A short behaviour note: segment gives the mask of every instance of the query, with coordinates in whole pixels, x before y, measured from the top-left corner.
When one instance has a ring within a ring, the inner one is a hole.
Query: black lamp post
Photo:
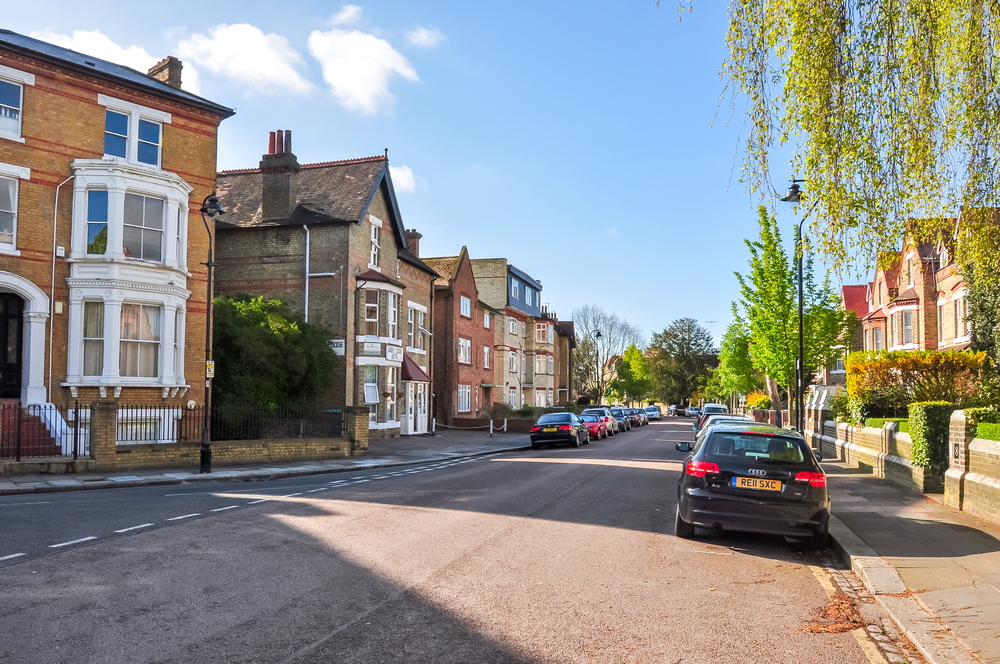
[[[795,371],[795,415],[794,426],[801,434],[805,429],[804,407],[805,374],[804,357],[804,296],[803,273],[803,259],[804,249],[802,241],[802,227],[807,215],[803,215],[797,227],[795,241],[798,289],[798,354]],[[787,195],[779,200],[797,205],[801,200],[801,191],[798,183],[806,181],[801,179],[792,179]]]
[[[209,217],[212,221],[225,212],[214,192],[204,199],[200,212],[208,235],[208,252],[206,265],[207,271],[206,294],[205,376],[205,385],[206,389],[203,418],[203,429],[200,453],[200,473],[211,473],[212,458],[211,439],[212,376],[214,376],[214,367],[209,371],[212,364],[212,326],[214,253],[213,234],[208,222]]]

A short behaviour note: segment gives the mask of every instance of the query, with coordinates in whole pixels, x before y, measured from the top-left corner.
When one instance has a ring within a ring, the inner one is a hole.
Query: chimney
[[[422,235],[414,229],[408,229],[406,232],[407,249],[415,256],[419,258],[419,241]]]
[[[178,89],[182,89],[182,72],[183,66],[181,61],[173,56],[168,56],[149,69],[148,74],[150,77],[163,82],[172,87]]]
[[[262,215],[265,220],[289,218],[296,206],[295,176],[300,169],[297,159],[291,151],[291,131],[278,130],[274,132],[269,132],[267,154],[263,155],[260,165],[262,176]]]

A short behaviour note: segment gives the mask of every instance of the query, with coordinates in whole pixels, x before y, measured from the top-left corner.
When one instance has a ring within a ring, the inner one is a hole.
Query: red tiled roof
[[[366,270],[368,271],[357,274],[355,278],[359,281],[378,281],[387,283],[402,288],[406,288],[405,284],[395,280],[373,269]]]
[[[880,308],[867,314],[863,319],[866,320],[883,319],[888,318],[883,308]]]
[[[868,287],[865,283],[860,285],[844,285],[842,288],[842,302],[846,311],[855,311],[857,319],[862,319],[868,312],[869,308],[866,293]]]
[[[409,356],[404,354],[403,361],[402,379],[405,381],[426,382],[431,382],[430,378]]]

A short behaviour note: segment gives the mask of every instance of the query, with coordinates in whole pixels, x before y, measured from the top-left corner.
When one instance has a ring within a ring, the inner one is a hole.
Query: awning
[[[409,355],[404,354],[403,358],[402,373],[402,380],[414,382],[431,382],[430,377],[411,359]]]

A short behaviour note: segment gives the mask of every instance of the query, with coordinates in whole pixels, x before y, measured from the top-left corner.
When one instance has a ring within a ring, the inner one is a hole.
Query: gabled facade
[[[328,326],[343,360],[328,396],[330,403],[368,407],[370,438],[426,433],[429,425],[432,348],[432,281],[438,274],[418,258],[420,234],[404,227],[394,193],[386,156],[300,165],[291,150],[291,132],[272,132],[259,168],[220,172],[218,194],[228,213],[217,224],[217,294],[233,296],[245,294],[280,299],[308,322]]]
[[[481,409],[493,403],[494,385],[493,353],[494,337],[494,326],[503,323],[503,311],[488,306],[480,298],[467,248],[463,246],[458,256],[423,259],[426,263],[440,275],[434,282],[434,417],[441,423],[451,425],[455,418],[474,418]]]
[[[181,62],[168,57],[146,74],[5,30],[0,30],[0,319],[0,347],[6,349],[0,362],[0,397],[30,404],[111,398],[169,405],[201,401],[204,396],[206,273],[203,265],[209,242],[198,215],[203,199],[214,190],[217,126],[234,111],[181,90]]]

